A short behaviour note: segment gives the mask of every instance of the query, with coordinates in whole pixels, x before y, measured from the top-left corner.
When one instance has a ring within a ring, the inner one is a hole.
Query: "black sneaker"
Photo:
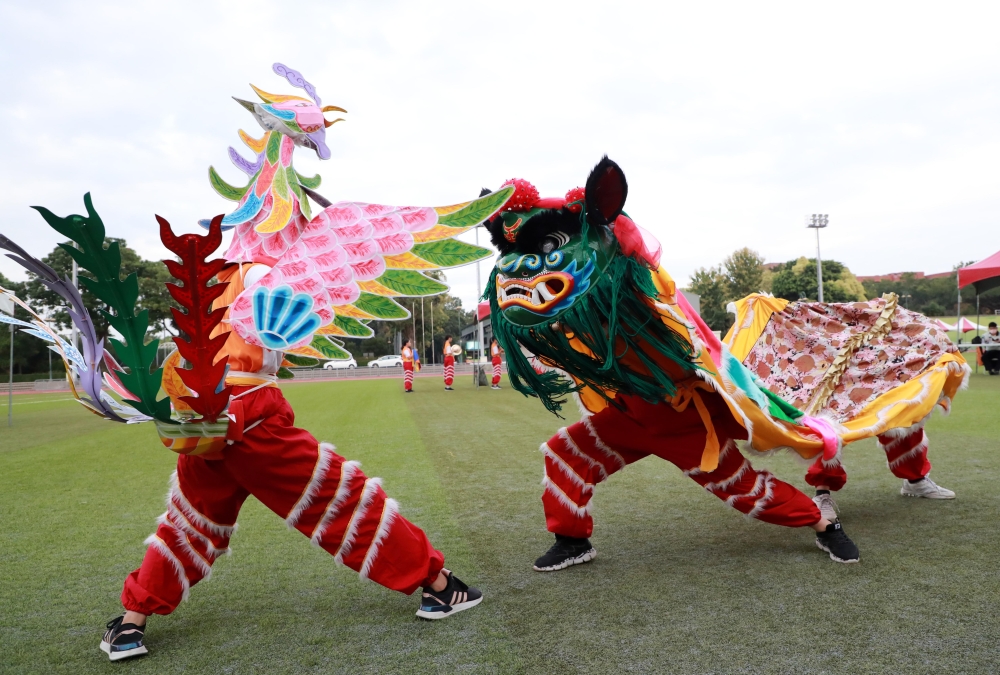
[[[482,600],[482,594],[480,590],[474,587],[469,587],[450,572],[446,572],[448,579],[448,585],[440,592],[434,591],[428,586],[423,589],[420,608],[415,615],[421,618],[431,620],[443,619],[453,614],[477,606]]]
[[[451,387],[447,386],[443,388],[447,391],[452,391],[455,390]]]
[[[841,523],[837,522],[829,524],[825,531],[817,533],[816,542],[817,547],[828,553],[831,559],[840,563],[855,563],[859,561],[859,552],[858,548],[843,531]]]
[[[139,626],[130,623],[122,624],[124,614],[110,621],[106,625],[107,630],[100,645],[101,650],[108,654],[111,661],[115,661],[128,658],[144,655],[148,653],[143,641],[145,626]]]
[[[582,564],[593,560],[597,554],[588,539],[584,539],[562,536],[557,534],[555,543],[546,554],[536,560],[533,567],[535,571],[545,572],[558,571],[574,565]]]

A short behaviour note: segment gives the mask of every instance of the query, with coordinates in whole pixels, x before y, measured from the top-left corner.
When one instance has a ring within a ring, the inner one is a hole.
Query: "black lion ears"
[[[585,188],[585,200],[587,219],[590,224],[597,225],[611,225],[621,213],[627,197],[628,187],[623,171],[615,162],[604,156],[591,172],[587,180]]]

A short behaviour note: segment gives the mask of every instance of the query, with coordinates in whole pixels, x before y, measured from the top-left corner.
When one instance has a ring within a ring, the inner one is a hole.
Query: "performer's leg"
[[[493,372],[492,385],[494,388],[498,388],[501,380],[501,360],[497,358],[493,360]]]
[[[955,493],[934,483],[928,476],[932,467],[928,459],[928,439],[922,424],[914,428],[895,431],[877,436],[880,445],[886,454],[889,468],[894,475],[904,480],[900,493],[905,496],[939,499],[954,499]]]
[[[823,517],[831,521],[839,520],[837,513],[838,509],[830,491],[838,491],[846,485],[847,474],[838,457],[826,462],[821,456],[809,467],[805,476],[806,483],[816,488],[816,494],[813,501],[819,509]]]
[[[539,449],[544,453],[543,502],[547,529],[555,535],[556,541],[546,554],[535,560],[534,569],[543,572],[556,571],[592,560],[597,554],[588,539],[594,528],[589,506],[595,485],[622,468],[646,456],[644,453],[612,448],[601,437],[599,427],[612,428],[622,420],[623,412],[611,407],[560,430]]]
[[[404,362],[403,366],[404,368],[404,391],[408,392],[412,391],[412,386],[414,374],[413,367],[412,363]]]
[[[230,476],[222,461],[207,461],[197,457],[180,456],[167,499],[167,510],[159,519],[160,524],[155,533],[146,540],[148,546],[142,565],[127,577],[121,597],[125,610],[145,615],[170,613],[186,598],[191,587],[210,575],[212,565],[218,557],[229,550],[229,540],[236,527],[236,517],[248,493]]]
[[[625,466],[646,456],[640,453],[614,450],[599,437],[598,427],[614,423],[620,412],[612,407],[561,430],[539,448],[544,455],[544,491],[542,497],[547,529],[557,535],[578,538],[588,538],[593,532],[593,522],[590,512],[590,501],[593,495],[594,486]]]
[[[637,443],[650,447],[652,453],[675,464],[687,475],[738,511],[766,522],[791,527],[809,526],[818,533],[817,545],[828,552],[836,562],[854,562],[858,559],[857,548],[844,534],[839,523],[834,523],[823,517],[811,499],[788,483],[779,480],[768,471],[755,470],[739,451],[734,441],[746,438],[746,431],[733,417],[727,405],[717,394],[699,392],[722,445],[718,466],[709,473],[700,469],[707,433],[701,417],[692,403],[680,412],[668,404],[652,404],[636,399],[627,399],[628,414],[622,422],[601,433],[619,451]]]
[[[982,363],[989,374],[994,375],[998,374],[1000,371],[1000,350],[996,349],[982,349]]]
[[[318,443],[310,433],[294,427],[294,414],[277,390],[262,390],[245,404],[247,421],[263,418],[264,422],[246,433],[243,440],[226,450],[225,461],[234,477],[267,507],[284,518],[289,526],[299,530],[345,565],[383,586],[409,594],[421,586],[432,586],[438,579],[444,563],[444,556],[432,546],[423,531],[400,515],[398,504],[384,493],[378,478],[367,478],[357,462],[349,462],[335,452],[332,445]]]
[[[149,614],[170,614],[187,595],[192,585],[210,576],[212,565],[219,556],[228,552],[229,540],[236,527],[236,517],[248,493],[235,482],[225,469],[222,461],[207,461],[197,457],[180,456],[178,460],[177,470],[171,478],[166,511],[159,519],[158,530],[145,541],[148,547],[141,566],[126,578],[121,598],[126,613],[109,622],[100,647],[114,661],[149,653],[143,641],[146,621]]]
[[[451,389],[454,379],[454,367],[455,361],[453,356],[444,356],[443,374],[444,384],[446,389]]]
[[[670,447],[668,459],[707,490],[740,512],[768,523],[790,527],[815,526],[822,520],[820,511],[811,499],[793,486],[778,479],[768,471],[755,469],[740,452],[733,440],[726,441],[720,454],[718,467],[710,472],[703,472],[698,468],[704,443],[704,436],[691,443],[683,439]]]

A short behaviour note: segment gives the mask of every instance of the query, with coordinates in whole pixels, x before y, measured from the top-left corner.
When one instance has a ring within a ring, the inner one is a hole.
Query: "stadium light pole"
[[[13,375],[14,341],[14,336],[15,332],[13,323],[9,325],[10,335],[10,349],[9,364],[10,370],[9,375],[8,398],[8,426],[12,428],[12,407],[13,403],[12,399],[13,383]]]
[[[477,361],[474,367],[475,379],[475,388],[478,389],[480,385],[480,371],[483,352],[483,328],[482,321],[479,315],[479,304],[482,293],[480,270],[480,263],[478,259],[475,264],[476,266],[476,280],[477,296],[474,303],[474,311],[476,312],[477,326],[477,334],[478,350]],[[479,244],[479,225],[475,229],[475,241],[477,248]]]
[[[813,214],[810,216],[806,216],[806,220],[807,228],[815,229],[817,242],[817,266],[818,302],[824,302],[823,291],[823,284],[819,234],[819,230],[828,226],[828,214]]]
[[[13,402],[12,397],[13,375],[13,360],[14,352],[13,348],[14,338],[14,323],[9,323],[10,345],[8,395],[8,427],[12,426],[12,408]],[[0,295],[0,313],[4,313],[8,314],[13,318],[15,314],[15,304],[7,295]]]

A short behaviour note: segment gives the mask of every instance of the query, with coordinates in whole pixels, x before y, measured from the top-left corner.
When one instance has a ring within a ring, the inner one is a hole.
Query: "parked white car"
[[[403,363],[400,355],[386,355],[369,362],[367,367],[372,368],[402,367]]]
[[[348,360],[343,360],[329,361],[324,364],[323,368],[328,370],[341,369],[355,369],[357,365],[356,359],[352,358]]]

